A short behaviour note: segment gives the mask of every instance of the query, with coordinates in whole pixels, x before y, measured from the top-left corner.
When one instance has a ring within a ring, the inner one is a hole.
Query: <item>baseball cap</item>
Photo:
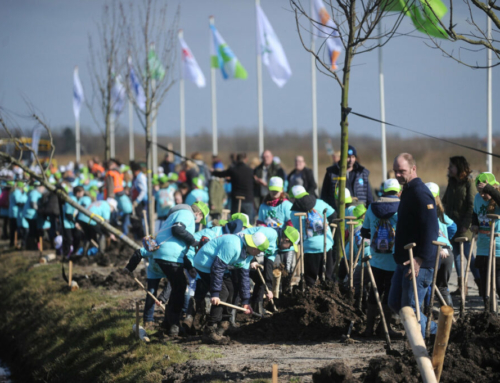
[[[218,161],[219,162],[214,163],[213,168],[214,166],[214,170],[220,171],[224,170],[224,164],[222,162]]]
[[[429,182],[425,184],[429,189],[434,197],[435,197],[439,196],[440,192],[440,188],[439,187],[436,183],[430,182]]]
[[[279,192],[283,191],[283,179],[279,177],[272,177],[269,181],[269,190],[272,191],[279,191]]]
[[[285,230],[284,229],[284,233],[288,239],[292,242],[295,252],[298,252],[298,248],[297,244],[299,243],[300,239],[300,235],[298,231],[298,230],[291,226],[287,226]]]
[[[483,172],[476,177],[475,182],[476,186],[480,183],[487,183],[493,185],[499,185],[499,184],[496,180],[494,175],[492,173],[488,172]]]
[[[398,192],[401,190],[401,186],[397,180],[398,179],[388,179],[384,182],[383,187],[383,191],[386,192],[393,191]]]
[[[293,196],[295,199],[299,199],[307,195],[309,195],[309,193],[307,193],[304,187],[300,185],[297,185],[292,188],[292,192]]]
[[[256,248],[263,252],[270,246],[269,241],[266,236],[262,233],[261,232],[257,232],[251,235],[249,234],[245,234],[244,236],[247,246],[251,247]]]
[[[357,152],[355,148],[353,147],[355,146],[349,145],[348,148],[348,155],[355,155],[353,156],[357,157]]]
[[[166,174],[164,174],[160,176],[159,179],[160,184],[164,184],[168,182],[169,178]]]
[[[204,218],[200,221],[201,224],[206,225],[207,221],[206,220],[208,215],[210,211],[209,207],[202,201],[198,201],[192,204],[195,205],[199,207],[202,213]]]
[[[203,189],[204,187],[204,183],[202,178],[200,177],[196,177],[194,178],[193,179],[193,184],[199,189]]]
[[[178,174],[174,172],[170,172],[168,175],[168,180],[173,182],[177,182],[179,178]]]
[[[231,221],[238,219],[242,221],[245,228],[249,228],[254,227],[250,224],[249,220],[249,216],[247,214],[243,213],[236,213],[231,216]]]
[[[345,202],[346,204],[351,203],[353,202],[351,194],[348,188],[345,188]],[[338,198],[339,194],[339,189],[337,186],[335,193],[335,197]]]

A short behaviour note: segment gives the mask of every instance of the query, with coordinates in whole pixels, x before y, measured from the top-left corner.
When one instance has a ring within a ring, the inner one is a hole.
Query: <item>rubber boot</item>
[[[172,323],[169,330],[169,335],[170,337],[174,337],[179,336],[180,329],[179,324],[179,314],[175,314],[171,313],[170,316],[169,322]]]
[[[236,313],[237,315],[236,309],[232,309],[231,314],[229,321],[231,325],[231,326],[235,327],[239,327],[239,326],[236,321]]]
[[[389,307],[388,305],[383,305],[383,310],[385,319],[386,319],[389,335],[391,339],[402,339],[404,335],[403,332],[397,331],[392,328],[391,320],[392,318],[392,311]]]
[[[447,305],[453,307],[453,301],[451,296],[449,292],[445,293],[447,294],[442,294],[444,300]]]
[[[451,293],[451,295],[456,296],[461,296],[461,290],[460,285],[461,287],[461,282],[462,278],[460,277],[458,277],[458,287],[456,291],[455,289],[455,291]]]
[[[195,312],[194,303],[194,298],[190,298],[187,310],[186,311],[186,316],[182,322],[181,324],[185,331],[188,333],[191,331],[194,319]]]
[[[217,330],[217,334],[221,336],[223,336],[230,327],[230,322],[228,321],[222,321],[218,323]]]
[[[207,325],[204,330],[202,338],[203,343],[210,344],[217,344],[221,345],[228,344],[229,340],[227,337],[219,335],[217,331],[217,324],[212,324],[214,325]]]
[[[361,335],[364,337],[372,337],[374,333],[373,329],[375,322],[376,317],[378,312],[377,311],[377,305],[373,304],[368,304],[367,311],[366,329],[365,330]]]
[[[264,305],[263,301],[259,301],[257,305],[258,309],[258,314],[259,312],[262,316],[263,318],[265,315]]]

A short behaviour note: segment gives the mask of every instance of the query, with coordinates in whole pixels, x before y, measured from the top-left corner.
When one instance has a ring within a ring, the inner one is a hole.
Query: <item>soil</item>
[[[121,268],[116,268],[107,275],[104,275],[96,271],[92,271],[88,274],[74,274],[73,278],[78,284],[80,288],[104,287],[109,290],[136,290],[141,289],[131,276],[123,272]],[[139,273],[143,278],[146,274],[144,269],[143,268]]]
[[[320,369],[313,374],[313,383],[320,383],[343,382],[348,383],[355,382],[352,373],[351,369],[347,366],[345,362],[335,362]]]
[[[360,312],[353,307],[354,300],[348,292],[341,291],[338,284],[321,284],[316,287],[310,288],[303,293],[297,290],[289,297],[284,297],[277,300],[278,312],[271,316],[242,327],[240,332],[235,335],[234,339],[241,342],[265,340],[269,342],[290,341],[300,341],[305,340],[310,341],[336,339],[346,334],[351,321],[355,322],[354,331],[358,330],[363,321]]]

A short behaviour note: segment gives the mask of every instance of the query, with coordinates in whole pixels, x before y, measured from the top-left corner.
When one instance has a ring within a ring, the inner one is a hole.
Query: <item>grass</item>
[[[201,347],[199,353],[183,352],[177,345],[157,343],[146,344],[136,339],[132,332],[132,326],[135,322],[133,311],[115,309],[121,297],[112,297],[104,290],[80,290],[70,293],[65,289],[60,276],[60,265],[56,264],[28,269],[34,261],[17,253],[3,253],[0,258],[0,340],[2,347],[2,358],[12,365],[13,377],[15,381],[86,382],[161,382],[162,370],[174,363],[181,363],[191,359],[214,359],[221,356],[207,347]]]

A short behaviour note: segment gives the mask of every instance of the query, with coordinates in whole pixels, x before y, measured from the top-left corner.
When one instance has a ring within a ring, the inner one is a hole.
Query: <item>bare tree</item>
[[[176,57],[176,32],[178,28],[179,8],[172,14],[168,13],[167,2],[162,2],[155,0],[144,0],[132,3],[127,7],[121,4],[122,32],[125,37],[128,55],[136,69],[135,73],[145,95],[145,105],[140,104],[134,96],[134,91],[131,86],[131,82],[127,81],[127,91],[130,98],[134,103],[134,108],[145,131],[146,137],[146,157],[147,167],[149,228],[154,229],[154,205],[152,189],[152,173],[157,170],[153,168],[153,145],[152,128],[159,108],[168,92],[174,84],[174,74],[173,70]]]
[[[94,122],[101,132],[105,141],[105,159],[109,160],[111,156],[111,131],[114,125],[113,116],[119,101],[113,92],[118,80],[117,75],[123,70],[124,62],[119,60],[119,54],[123,44],[123,37],[119,25],[120,20],[118,7],[115,1],[110,4],[103,7],[102,19],[97,25],[97,45],[89,33],[89,49],[90,59],[88,65],[91,79],[92,89],[92,97],[86,103]]]

